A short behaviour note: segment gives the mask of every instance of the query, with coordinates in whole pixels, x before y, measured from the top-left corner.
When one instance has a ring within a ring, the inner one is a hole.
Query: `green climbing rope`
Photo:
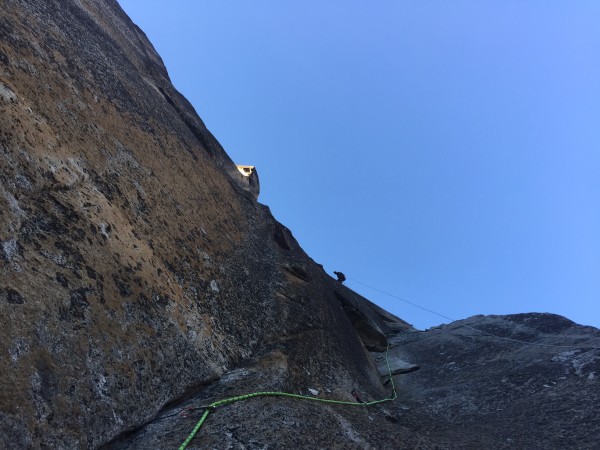
[[[214,402],[207,406],[204,412],[194,428],[179,448],[179,450],[185,450],[196,435],[204,423],[211,412],[215,409],[222,406],[256,397],[283,397],[299,399],[331,404],[354,406],[369,406],[395,400],[397,397],[390,366],[388,358],[389,346],[389,341],[385,355],[387,367],[392,389],[392,393],[391,397],[369,402],[355,402],[326,399],[321,398],[283,392],[271,391],[256,392],[228,398]]]

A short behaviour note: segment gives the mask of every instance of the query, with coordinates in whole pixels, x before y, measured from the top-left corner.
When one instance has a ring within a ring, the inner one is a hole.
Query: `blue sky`
[[[314,1],[120,0],[121,6],[146,33],[163,58],[175,86],[191,101],[198,113],[236,163],[256,165],[261,179],[260,202],[268,205],[277,219],[290,228],[304,249],[327,269],[346,272],[349,286],[421,329],[448,321],[362,286],[355,279],[457,319],[479,314],[504,314],[535,311],[561,314],[582,324],[600,326],[600,2],[531,0],[463,1],[340,0]]]

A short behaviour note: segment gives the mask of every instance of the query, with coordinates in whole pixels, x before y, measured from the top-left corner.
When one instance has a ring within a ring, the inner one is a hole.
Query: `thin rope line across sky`
[[[496,335],[477,328],[467,324],[462,324],[462,326],[466,327],[488,336],[495,338],[522,344],[547,347],[564,348],[579,348],[600,349],[600,347],[594,346],[588,346],[583,344],[577,345],[559,345],[530,342],[520,340]],[[350,280],[368,288],[406,303],[410,305],[453,322],[458,320],[435,311],[421,306],[402,297],[390,293],[369,285],[351,277],[346,277]],[[477,337],[476,335],[471,337]],[[597,339],[596,337],[591,339]]]

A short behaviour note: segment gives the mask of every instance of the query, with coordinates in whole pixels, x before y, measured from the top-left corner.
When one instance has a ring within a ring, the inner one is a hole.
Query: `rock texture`
[[[506,316],[478,316],[426,331],[398,335],[391,339],[404,359],[420,366],[419,371],[398,377],[399,401],[406,410],[398,422],[425,436],[434,437],[438,448],[470,448],[545,449],[566,448],[589,449],[600,448],[600,329],[578,325],[560,316],[548,314],[519,314]],[[506,338],[495,338],[486,333]]]
[[[282,387],[313,385],[317,379],[330,384],[333,394],[348,398],[354,385],[365,386],[374,397],[383,394],[366,352],[336,298],[329,277],[303,253],[290,233],[236,181],[241,175],[184,98],[172,87],[162,62],[142,32],[125,15],[115,1],[4,1],[0,20],[2,185],[0,195],[2,256],[0,369],[11,376],[2,379],[0,428],[2,439],[23,447],[94,448],[152,418],[166,404],[216,379],[259,353],[285,350],[287,371]]]
[[[403,363],[422,369],[395,377],[401,399],[372,408],[339,407],[285,399],[253,399],[215,412],[190,448],[427,448],[528,445],[596,444],[598,351],[585,347],[564,350],[468,336],[471,324],[525,340],[583,345],[581,340],[598,338],[598,332],[552,316],[511,316],[504,318],[479,318],[422,333],[333,280],[303,252],[289,230],[275,220],[267,207],[256,202],[259,178],[245,179],[187,102],[172,85],[162,61],[142,31],[133,24],[114,0],[4,0],[0,11],[0,372],[0,447],[76,449],[113,448],[176,448],[190,431],[202,411],[185,409],[236,394],[262,390],[279,390],[354,402],[353,390],[366,401],[390,396],[390,386],[376,368],[390,338],[393,370],[400,374]],[[523,395],[532,395],[533,402],[522,402]]]
[[[419,366],[419,370],[400,371],[394,378],[399,397],[397,401],[368,409],[350,409],[284,400],[256,399],[217,410],[203,428],[194,448],[258,449],[263,448],[482,449],[547,449],[562,448],[597,449],[600,443],[600,390],[598,384],[600,369],[600,330],[578,325],[562,317],[549,314],[520,314],[509,316],[478,316],[425,331],[404,330],[390,336],[392,364]],[[262,389],[272,385],[275,370],[284,375],[283,368],[259,357],[247,366],[232,371],[191,398],[165,409],[158,418],[135,432],[111,442],[105,449],[167,448],[172,442],[172,436],[186,434],[194,425],[203,411],[194,411],[182,419],[186,407],[206,404],[213,400],[241,392],[239,380],[252,380]],[[384,355],[373,352],[375,359]]]

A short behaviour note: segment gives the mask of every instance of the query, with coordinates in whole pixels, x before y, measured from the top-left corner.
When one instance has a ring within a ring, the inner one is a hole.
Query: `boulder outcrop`
[[[373,407],[348,407],[282,398],[251,399],[214,412],[190,448],[431,448],[526,445],[598,444],[598,363],[598,332],[553,316],[537,315],[474,318],[422,333],[331,278],[300,247],[289,230],[274,219],[267,207],[258,203],[258,175],[242,175],[184,97],[172,86],[165,66],[143,32],[133,24],[114,0],[4,0],[0,15],[0,373],[0,447],[73,449],[118,448],[177,448],[197,421],[204,405],[224,397],[256,391],[278,391],[355,402],[355,395],[366,401],[391,396],[391,382],[380,374],[382,353],[391,341],[391,360],[400,399]],[[520,340],[581,346],[561,350],[472,335],[474,326]]]

